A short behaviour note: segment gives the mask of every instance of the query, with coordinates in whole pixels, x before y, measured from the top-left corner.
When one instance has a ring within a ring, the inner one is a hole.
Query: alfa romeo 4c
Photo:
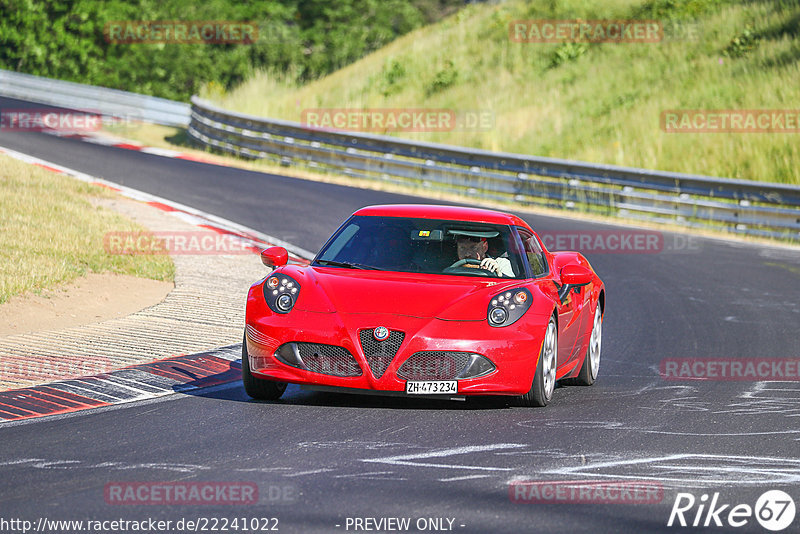
[[[430,205],[386,205],[361,208],[342,224],[308,266],[288,265],[288,251],[276,246],[261,252],[262,261],[274,271],[249,289],[242,357],[243,384],[249,396],[259,399],[279,399],[290,382],[320,389],[379,394],[454,397],[482,395],[508,395],[524,406],[545,406],[551,401],[557,380],[591,386],[599,372],[605,287],[584,256],[576,252],[549,252],[532,228],[517,216],[490,210]]]

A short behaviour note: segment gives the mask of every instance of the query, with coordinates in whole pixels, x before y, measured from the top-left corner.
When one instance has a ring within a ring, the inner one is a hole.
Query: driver
[[[463,267],[472,268],[478,268],[490,271],[498,276],[515,277],[510,260],[504,257],[492,258],[487,255],[488,245],[487,236],[488,232],[477,232],[459,231],[456,237],[457,253],[459,260],[472,259],[480,261],[480,265],[468,264],[464,264]]]

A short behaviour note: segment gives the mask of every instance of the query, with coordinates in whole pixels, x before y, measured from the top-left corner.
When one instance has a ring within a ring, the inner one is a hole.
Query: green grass
[[[108,232],[124,231],[137,232],[145,229],[120,215],[91,203],[91,198],[108,198],[114,196],[113,192],[4,156],[0,156],[0,305],[13,296],[29,292],[38,292],[75,279],[90,272],[109,272],[167,281],[174,279],[174,265],[169,257],[164,255],[111,255],[106,253],[103,244],[103,237]]]
[[[513,0],[499,5],[472,5],[437,24],[417,30],[344,69],[306,85],[296,85],[289,76],[264,71],[229,93],[219,91],[203,95],[225,108],[268,117],[300,121],[303,108],[438,108],[491,111],[495,118],[494,128],[486,131],[402,133],[401,137],[484,149],[735,178],[800,184],[800,133],[665,133],[660,126],[661,111],[679,109],[800,109],[800,5],[796,1],[736,0],[610,0],[600,3],[578,0],[525,3]],[[509,41],[508,26],[513,19],[655,19],[663,22],[668,34],[661,43],[553,44],[517,43]]]

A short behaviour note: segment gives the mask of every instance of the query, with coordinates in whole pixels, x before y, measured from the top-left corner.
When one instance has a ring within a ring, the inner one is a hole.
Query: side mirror
[[[574,286],[581,286],[589,284],[592,280],[592,272],[585,266],[577,264],[566,264],[561,270],[561,280],[563,284]]]
[[[288,263],[288,253],[286,249],[282,247],[275,246],[262,250],[261,255],[260,253],[262,263],[269,268],[275,268],[283,266]]]
[[[589,284],[592,280],[592,272],[586,267],[576,263],[571,263],[564,266],[561,270],[561,278],[562,286],[558,289],[558,294],[562,304],[564,304],[568,296],[573,289]]]

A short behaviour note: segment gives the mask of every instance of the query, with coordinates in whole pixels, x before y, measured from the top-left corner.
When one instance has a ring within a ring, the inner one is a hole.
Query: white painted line
[[[336,475],[335,478],[344,478],[365,477],[379,475],[390,474],[390,475],[395,473],[392,471],[379,471],[381,472],[376,472],[356,473],[350,474]]]
[[[360,479],[383,480],[392,480],[405,481],[407,478],[400,477],[380,476],[383,475],[394,475],[394,471],[383,471],[379,472],[355,473],[353,474],[337,475],[333,478],[355,478]]]
[[[657,434],[679,435],[690,436],[718,437],[733,436],[737,437],[746,436],[767,435],[788,434],[800,434],[800,430],[773,431],[755,432],[725,433],[702,433],[682,432],[668,431],[646,430],[638,430],[639,432]]]
[[[800,483],[800,459],[788,458],[703,454],[677,454],[666,456],[619,460],[569,467],[563,467],[543,472],[547,474],[570,475],[577,475],[600,478],[644,480],[656,480],[660,482],[675,482],[684,485],[734,484],[745,485],[792,484]],[[613,472],[597,473],[599,469],[631,467],[637,465],[646,466],[652,473],[641,473],[630,475]],[[718,477],[708,478],[701,477],[705,472],[723,475],[730,474],[731,478]],[[677,477],[663,476],[670,471],[676,471],[686,474],[686,477]],[[693,460],[697,463],[676,463]]]
[[[374,463],[383,463],[393,465],[397,465],[417,467],[427,467],[453,469],[463,469],[493,471],[510,471],[515,468],[506,468],[449,464],[430,463],[414,461],[431,458],[441,458],[479,452],[486,452],[496,450],[519,448],[527,447],[527,445],[521,444],[515,444],[501,443],[489,445],[468,446],[414,454],[393,456],[371,459],[362,459],[361,462]]]
[[[143,389],[134,381],[118,376],[114,376],[113,371],[99,375],[94,375],[91,377],[97,379],[100,384],[109,384],[131,392],[137,395],[135,398],[145,398],[151,395],[159,395],[165,392],[173,393],[172,389],[163,387],[157,388],[153,387],[153,389],[157,389],[160,391],[152,392],[147,389]],[[147,386],[149,385],[145,382],[141,382],[142,385]],[[75,379],[80,381],[80,377]]]
[[[154,463],[132,464],[121,462],[114,462],[110,461],[98,463],[89,463],[79,460],[54,460],[24,459],[14,462],[18,464],[29,464],[30,468],[43,469],[81,470],[96,469],[133,470],[140,469],[150,469],[165,470],[189,473],[210,469],[209,467],[201,465],[189,464]]]
[[[181,153],[173,150],[154,147],[143,147],[138,151],[145,153],[161,156],[174,158],[182,154]]]
[[[318,469],[304,471],[288,474],[282,475],[285,477],[296,477],[327,472],[334,470],[330,468],[322,468]]]
[[[35,462],[46,462],[47,460],[39,458],[30,458],[24,459],[11,460],[0,462],[0,467],[11,466],[16,465],[27,464]]]
[[[273,472],[277,471],[290,470],[295,469],[291,467],[257,467],[255,468],[238,468],[234,471],[241,472]]]
[[[648,457],[639,459],[623,460],[617,460],[605,462],[595,463],[588,465],[561,468],[548,472],[555,473],[565,473],[585,471],[587,469],[597,469],[611,467],[626,466],[651,463],[658,461],[664,461],[681,459],[685,459],[694,456],[702,456],[704,455],[681,454],[659,457]]]
[[[448,478],[438,479],[439,482],[447,482],[467,480],[473,479],[477,479],[490,477],[493,475],[467,475],[469,476],[464,476]]]

